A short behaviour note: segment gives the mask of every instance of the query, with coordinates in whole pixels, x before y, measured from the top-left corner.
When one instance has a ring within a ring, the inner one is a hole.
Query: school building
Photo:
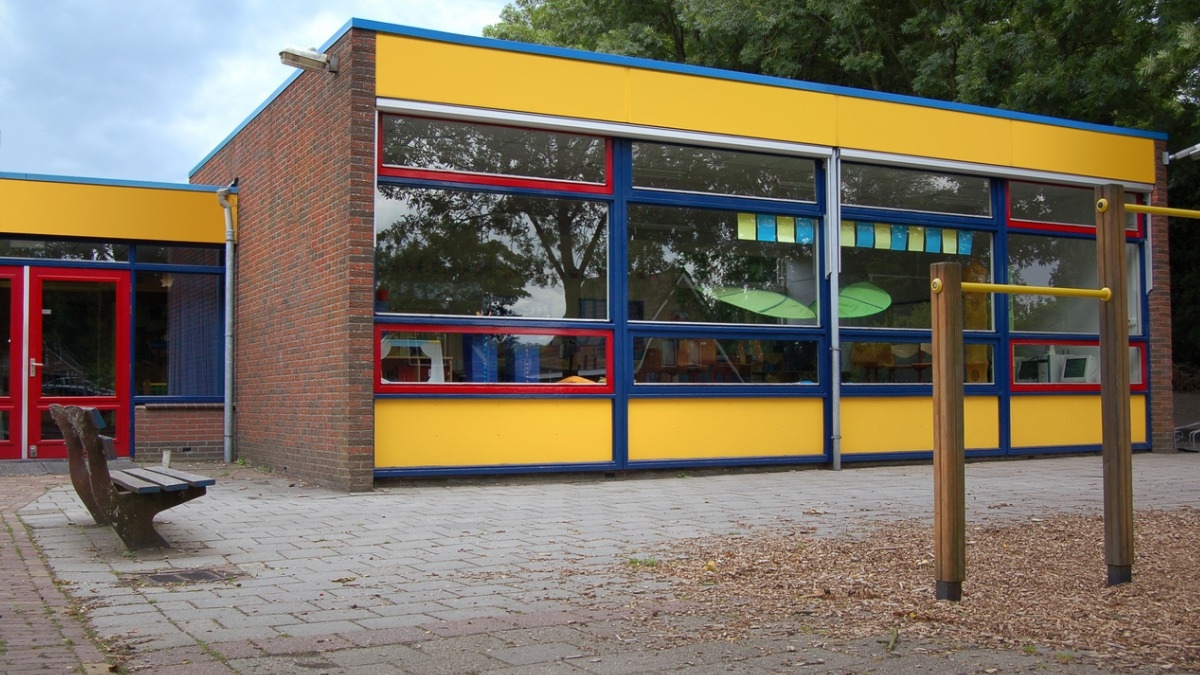
[[[191,171],[191,185],[165,185],[0,173],[0,287],[9,338],[0,395],[0,460],[60,457],[66,453],[46,410],[53,401],[95,405],[105,413],[122,455],[241,459],[343,490],[369,490],[380,477],[853,462],[929,458],[933,442],[929,266],[944,261],[961,262],[964,280],[1027,285],[1097,288],[1095,187],[1119,184],[1129,202],[1166,206],[1163,134],[697,67],[456,35],[353,19],[316,53],[284,55],[299,70]],[[1098,299],[969,293],[964,296],[965,430],[969,457],[1095,452],[1101,447]],[[1167,218],[1131,214],[1126,223],[1131,433],[1134,450],[1173,450]]]

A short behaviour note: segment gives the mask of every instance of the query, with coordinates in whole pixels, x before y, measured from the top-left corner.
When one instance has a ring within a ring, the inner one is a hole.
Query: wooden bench
[[[127,548],[132,550],[169,545],[154,528],[153,519],[158,513],[206,494],[208,486],[215,484],[216,479],[163,467],[150,467],[110,471],[107,462],[115,456],[111,438],[101,435],[105,422],[96,409],[51,404],[50,414],[62,433],[67,448],[69,472],[74,488],[97,524],[112,526]]]

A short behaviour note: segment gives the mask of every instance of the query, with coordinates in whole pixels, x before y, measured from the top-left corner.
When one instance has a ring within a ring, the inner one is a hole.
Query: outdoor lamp
[[[1196,144],[1172,154],[1164,152],[1163,155],[1163,165],[1169,164],[1174,160],[1186,158],[1190,157],[1194,159],[1200,158],[1200,144]]]
[[[311,71],[337,73],[337,58],[314,50],[295,47],[286,47],[280,53],[280,59],[283,64]]]

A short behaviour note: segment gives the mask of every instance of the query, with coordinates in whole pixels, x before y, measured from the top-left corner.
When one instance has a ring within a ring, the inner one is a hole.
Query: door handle
[[[31,357],[29,360],[29,377],[36,377],[36,368],[44,365],[44,363],[35,361],[37,360]]]

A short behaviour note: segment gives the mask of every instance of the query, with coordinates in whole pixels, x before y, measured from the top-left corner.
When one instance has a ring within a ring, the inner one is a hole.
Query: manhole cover
[[[125,580],[132,584],[146,584],[165,585],[219,582],[232,580],[242,575],[241,571],[231,567],[216,567],[209,568],[166,570],[125,575]]]

